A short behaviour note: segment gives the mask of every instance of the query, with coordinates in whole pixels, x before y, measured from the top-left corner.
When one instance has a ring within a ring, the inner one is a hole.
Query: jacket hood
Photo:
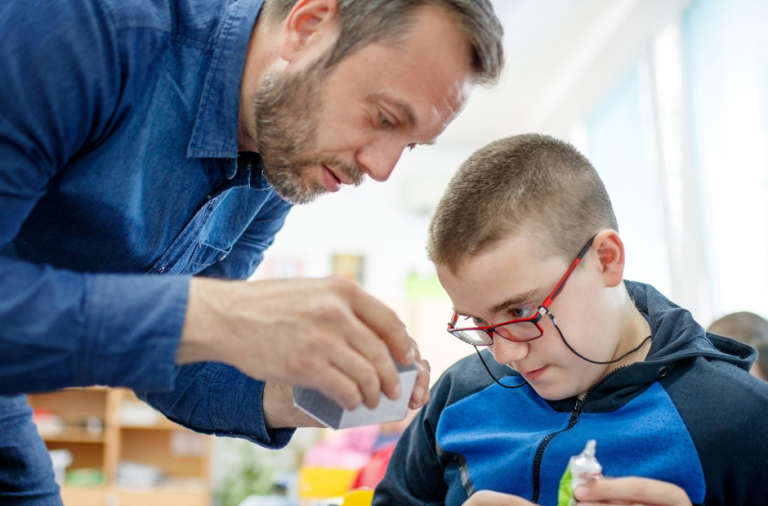
[[[654,382],[665,377],[675,368],[700,357],[727,362],[748,372],[758,354],[753,348],[734,340],[706,332],[693,318],[690,312],[674,304],[650,285],[625,280],[625,285],[638,310],[645,316],[651,328],[652,336],[651,348],[645,360],[619,369],[597,384],[586,399],[583,412],[605,412],[617,409],[641,393]],[[557,411],[568,411],[574,407],[574,398],[548,402]]]
[[[698,356],[730,362],[748,372],[757,357],[757,352],[749,346],[731,339],[707,332],[693,318],[690,312],[678,306],[666,298],[652,286],[637,282],[625,281],[625,285],[638,310],[648,319],[652,333],[652,346],[644,363],[672,363],[684,359]]]

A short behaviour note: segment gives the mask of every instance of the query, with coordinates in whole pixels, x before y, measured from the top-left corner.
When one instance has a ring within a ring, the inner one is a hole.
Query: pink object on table
[[[304,457],[303,466],[308,467],[319,467],[349,469],[360,469],[369,461],[380,432],[380,426],[372,425],[340,430],[334,433],[332,437],[319,443],[308,450]]]

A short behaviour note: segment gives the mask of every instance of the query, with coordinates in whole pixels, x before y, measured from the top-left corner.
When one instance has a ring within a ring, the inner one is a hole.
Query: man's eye
[[[480,318],[471,317],[471,319],[476,326],[481,326],[485,324],[485,320],[484,320]]]
[[[380,125],[384,127],[390,129],[394,128],[394,123],[387,118],[383,113],[380,113]]]
[[[509,311],[510,315],[515,319],[527,318],[533,313],[534,307],[526,307],[524,308],[516,308]]]

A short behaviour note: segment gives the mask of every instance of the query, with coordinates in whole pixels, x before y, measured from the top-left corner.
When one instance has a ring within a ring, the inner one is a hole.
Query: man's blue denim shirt
[[[20,393],[94,384],[130,387],[172,419],[198,431],[246,438],[270,447],[280,447],[289,441],[292,431],[266,431],[261,410],[263,385],[228,366],[208,362],[177,368],[174,362],[184,319],[191,274],[241,280],[252,274],[283,222],[290,206],[278,197],[262,177],[260,157],[252,153],[237,154],[237,135],[240,85],[249,39],[263,0],[11,0],[0,7],[0,397],[0,449],[0,489],[23,501],[30,486],[3,474],[4,470],[33,462],[43,443],[24,442],[35,432]]]

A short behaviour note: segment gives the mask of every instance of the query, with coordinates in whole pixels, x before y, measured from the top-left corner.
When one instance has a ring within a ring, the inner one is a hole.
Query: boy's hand
[[[475,492],[462,506],[531,506],[534,504],[517,496],[500,493],[486,490]]]
[[[604,479],[591,482],[579,487],[573,492],[579,506],[586,506],[604,504],[625,504],[655,506],[691,506],[692,504],[686,493],[682,488],[670,483],[647,478],[627,477],[628,478]]]

